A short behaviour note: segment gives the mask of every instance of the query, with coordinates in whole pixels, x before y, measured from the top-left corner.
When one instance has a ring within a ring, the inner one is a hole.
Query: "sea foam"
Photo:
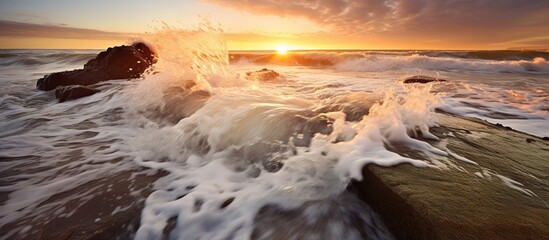
[[[51,71],[64,70],[84,63],[88,52],[68,59],[56,52],[36,53],[56,60],[52,63],[30,64],[16,59],[36,58],[19,52],[2,57],[1,74],[6,87],[0,88],[0,144],[2,173],[0,227],[8,230],[0,239],[40,236],[40,229],[59,219],[76,219],[80,210],[101,196],[125,199],[96,213],[91,222],[99,224],[112,216],[137,208],[145,200],[140,224],[135,237],[139,239],[183,239],[270,238],[286,229],[303,239],[325,236],[335,239],[391,238],[390,234],[372,210],[346,190],[348,182],[362,179],[361,170],[367,164],[390,166],[400,163],[435,169],[459,168],[444,161],[451,157],[472,165],[476,164],[444,148],[438,149],[419,139],[437,140],[428,130],[436,124],[434,109],[439,108],[461,114],[484,114],[488,116],[508,116],[490,110],[524,116],[526,120],[546,121],[546,90],[537,78],[547,72],[547,61],[541,58],[503,61],[426,56],[400,52],[360,53],[303,53],[299,62],[269,61],[256,65],[258,55],[240,64],[229,65],[231,56],[219,30],[206,24],[196,29],[184,30],[166,26],[143,39],[159,53],[160,58],[153,70],[141,79],[111,81],[97,85],[101,92],[89,97],[57,104],[49,92],[36,92],[33,80]],[[408,74],[415,73],[416,69],[449,78],[449,82],[423,85],[403,85],[398,80]],[[279,72],[286,81],[265,83],[244,78],[245,72],[259,70],[265,64]],[[500,91],[501,71],[509,71],[511,77],[534,78],[522,90]],[[473,78],[497,73],[492,88],[458,78],[461,70],[479,72]],[[403,145],[426,156],[426,160],[411,159],[389,150],[393,144]],[[533,194],[513,180],[499,177],[504,183],[525,194]],[[126,189],[113,193],[112,185],[122,181]],[[151,188],[142,176],[153,182]],[[531,84],[538,91],[530,91]]]
[[[129,113],[138,116],[170,104],[161,100],[163,91],[175,86],[183,87],[190,81],[200,82],[188,91],[209,91],[210,98],[173,125],[152,117],[139,118],[144,127],[136,130],[135,137],[128,140],[133,149],[127,153],[135,156],[135,162],[145,167],[169,173],[155,184],[155,190],[147,199],[136,239],[161,239],[168,228],[172,237],[178,239],[198,238],[202,239],[249,238],[261,228],[260,236],[279,226],[262,225],[259,216],[270,218],[275,216],[263,216],[264,212],[305,211],[312,227],[329,226],[322,235],[338,238],[359,239],[370,236],[390,236],[377,220],[373,221],[368,213],[356,215],[365,222],[374,222],[376,234],[353,228],[342,229],[351,216],[331,219],[322,218],[325,201],[337,204],[351,179],[361,179],[361,168],[369,163],[389,166],[406,161],[420,167],[436,167],[429,162],[406,158],[386,149],[385,145],[394,142],[408,144],[411,148],[444,156],[446,153],[408,135],[412,133],[435,139],[428,130],[433,124],[432,113],[435,107],[442,103],[441,97],[430,93],[431,85],[407,87],[400,91],[386,91],[381,99],[369,106],[369,114],[353,122],[347,121],[345,112],[319,112],[314,109],[323,109],[319,90],[307,94],[289,90],[295,82],[286,82],[276,85],[257,83],[242,78],[239,74],[228,70],[225,62],[218,61],[216,56],[229,55],[223,47],[206,47],[198,52],[189,52],[193,43],[186,42],[188,36],[196,33],[170,29],[164,29],[171,38],[159,40],[161,46],[171,46],[162,41],[173,41],[173,36],[182,37],[175,40],[177,49],[159,50],[160,59],[168,53],[182,58],[172,57],[159,61],[157,74],[148,77],[128,92]],[[301,233],[317,234],[302,226]],[[335,211],[340,208],[333,206],[325,211]],[[164,66],[179,70],[167,72]],[[314,129],[311,135],[305,129]],[[212,40],[205,42],[223,44]],[[322,90],[322,83],[316,88]],[[203,35],[209,38],[216,35]]]

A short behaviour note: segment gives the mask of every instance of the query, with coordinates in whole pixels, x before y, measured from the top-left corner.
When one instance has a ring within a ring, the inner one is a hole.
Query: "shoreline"
[[[541,239],[549,235],[549,226],[543,216],[549,216],[549,186],[545,180],[549,179],[546,171],[547,161],[546,157],[549,153],[549,143],[541,138],[484,121],[476,118],[456,116],[444,113],[437,113],[439,127],[432,128],[431,132],[442,140],[429,142],[435,146],[443,141],[447,141],[447,148],[457,155],[473,161],[478,165],[465,162],[453,156],[452,162],[457,166],[449,169],[435,169],[414,167],[409,164],[401,164],[387,168],[373,165],[369,165],[363,168],[364,180],[351,183],[348,189],[355,192],[379,214],[397,239],[518,239],[522,238]],[[424,158],[419,153],[400,148],[400,152],[416,157]],[[524,169],[534,172],[537,176],[526,176]],[[487,134],[479,137],[476,132]]]
[[[440,141],[427,141],[435,146],[447,141],[447,148],[456,154],[475,162],[479,165],[464,162],[454,157],[450,157],[457,168],[445,169],[434,169],[417,167],[404,163],[389,167],[383,167],[371,164],[363,167],[363,181],[352,181],[342,194],[355,194],[378,214],[391,233],[398,239],[514,239],[523,237],[538,238],[549,235],[549,227],[542,217],[549,215],[549,204],[542,202],[549,200],[549,185],[541,180],[549,179],[544,170],[543,154],[549,153],[549,143],[538,137],[500,126],[473,117],[463,117],[440,112],[435,115],[440,126],[431,128],[432,133],[439,137]],[[113,192],[104,191],[77,209],[71,218],[56,218],[49,223],[38,227],[37,232],[26,237],[66,239],[90,239],[133,236],[138,227],[143,204],[155,181],[163,176],[161,172],[150,176],[147,170],[133,172],[124,175],[127,179],[119,175],[112,175],[106,179],[101,179],[72,190],[77,192],[84,186],[110,183],[116,185]],[[498,179],[499,174],[524,184],[524,188],[532,191],[537,196],[528,196],[522,192],[507,186]],[[395,145],[390,147],[394,152],[414,158],[426,158],[419,153],[402,146]],[[137,203],[131,203],[131,194],[120,194],[137,184],[142,196]],[[528,168],[537,174],[536,179],[523,176],[516,172],[516,167]],[[474,132],[485,132],[491,141],[481,140]],[[112,214],[114,208],[128,203],[128,209]],[[479,177],[473,171],[481,169],[489,173],[485,176]],[[9,223],[3,227],[3,234],[8,233]],[[509,158],[518,157],[519,166]],[[111,196],[127,196],[115,201]],[[502,151],[489,152],[490,148],[496,148]],[[524,150],[517,153],[515,148]],[[166,229],[168,234],[170,229],[169,224]]]

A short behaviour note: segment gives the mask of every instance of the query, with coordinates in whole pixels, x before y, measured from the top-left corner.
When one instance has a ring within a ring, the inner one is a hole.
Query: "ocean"
[[[291,51],[286,54],[266,51],[227,51],[226,45],[208,37],[209,41],[177,39],[150,44],[159,52],[159,62],[140,79],[106,81],[95,85],[101,92],[85,98],[59,103],[53,93],[36,90],[36,80],[49,73],[80,68],[100,50],[0,50],[0,239],[30,239],[65,236],[62,230],[72,226],[71,234],[91,234],[103,231],[105,238],[168,239],[278,239],[290,232],[299,238],[356,239],[391,239],[392,235],[374,211],[346,189],[351,180],[361,180],[361,168],[370,163],[387,166],[406,162],[418,167],[431,167],[434,163],[402,155],[387,148],[393,141],[406,144],[417,150],[436,155],[440,165],[451,153],[427,144],[424,139],[438,139],[428,131],[430,127],[437,126],[436,111],[477,118],[504,125],[537,137],[549,137],[549,52],[531,51],[375,51],[353,50]],[[247,74],[264,68],[276,71],[280,76],[270,81],[260,81]],[[446,80],[427,84],[404,84],[403,80],[416,74]],[[191,93],[179,91],[192,82]],[[117,222],[120,217],[129,221]]]

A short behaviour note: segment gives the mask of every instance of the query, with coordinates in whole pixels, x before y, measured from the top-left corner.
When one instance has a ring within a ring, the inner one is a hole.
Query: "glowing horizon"
[[[8,0],[0,2],[0,49],[103,49],[114,45],[127,44],[140,35],[152,31],[159,25],[194,27],[203,17],[215,23],[219,22],[230,50],[276,50],[282,42],[291,50],[336,50],[340,49],[391,50],[413,49],[430,50],[472,50],[529,49],[549,49],[549,35],[544,23],[549,21],[546,13],[549,8],[549,1],[535,0],[528,3],[517,0],[510,0],[503,3],[470,0],[450,3],[431,0],[348,1],[334,2],[321,0],[314,4],[306,2],[283,2],[268,0],[260,0],[252,2],[240,0],[167,0],[162,2],[134,1],[130,4],[101,0],[92,2],[80,0],[68,5],[63,0],[52,0],[47,3],[37,0],[20,1]]]

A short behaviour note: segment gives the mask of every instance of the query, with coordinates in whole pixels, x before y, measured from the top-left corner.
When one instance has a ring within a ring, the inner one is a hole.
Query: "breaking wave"
[[[328,52],[301,52],[297,51],[287,55],[269,54],[235,54],[231,55],[231,60],[236,63],[240,62],[260,64],[270,64],[296,66],[331,67],[343,71],[363,71],[368,72],[413,69],[418,69],[442,71],[465,71],[504,72],[527,73],[549,73],[549,62],[543,57],[535,57],[531,59],[511,60],[487,60],[475,58],[471,58],[449,57],[447,53],[441,52],[434,54],[423,54],[412,52],[403,52],[399,51],[393,52],[382,51]]]
[[[22,81],[43,71],[39,69],[22,77],[8,80],[10,88],[1,88],[0,119],[0,160],[7,185],[0,186],[1,200],[0,226],[7,234],[0,239],[40,236],[39,228],[57,219],[79,219],[73,213],[113,191],[119,191],[121,201],[108,202],[113,210],[97,218],[96,222],[136,207],[144,201],[140,222],[135,235],[135,239],[254,239],[285,238],[280,228],[299,238],[314,238],[320,234],[332,239],[388,239],[391,235],[376,214],[346,189],[350,181],[362,179],[362,168],[367,164],[389,166],[405,162],[420,167],[438,167],[449,153],[418,139],[438,139],[428,131],[434,124],[433,111],[444,103],[441,94],[433,93],[433,85],[401,85],[394,81],[376,88],[364,81],[354,85],[346,78],[330,79],[325,70],[322,78],[288,76],[287,81],[265,83],[247,79],[229,67],[229,61],[314,66],[327,66],[346,71],[380,71],[405,68],[442,69],[463,69],[489,71],[549,71],[546,59],[507,61],[465,60],[441,57],[431,57],[401,52],[298,53],[287,55],[229,53],[220,30],[205,24],[193,30],[183,30],[166,26],[143,39],[159,53],[159,59],[153,70],[141,79],[113,81],[99,84],[100,93],[87,98],[57,104],[51,101],[51,93],[33,91],[34,83]],[[0,66],[41,64],[31,61],[57,61],[61,65],[83,64],[93,53],[79,53],[66,57],[63,53],[41,52],[36,57],[15,52],[0,55]],[[437,163],[402,156],[390,150],[392,144],[403,145],[428,156],[437,156]],[[154,182],[151,187],[145,179]],[[122,182],[122,187],[112,186]]]
[[[501,61],[460,59],[450,58],[431,57],[419,55],[412,55],[410,56],[371,56],[363,58],[349,59],[336,64],[335,68],[339,70],[356,71],[381,71],[407,69],[420,69],[444,71],[473,71],[496,72],[512,72],[523,73],[527,72],[538,73],[549,73],[549,63],[546,59],[539,57],[532,60]]]
[[[514,61],[521,60],[528,60],[530,61],[536,58],[541,57],[547,59],[549,58],[549,51],[523,50],[496,50],[494,51],[429,51],[421,52],[421,56],[422,55],[433,57],[451,57],[455,58],[476,59],[493,60],[497,60],[501,61],[506,60]]]
[[[14,51],[6,50],[0,50],[0,66],[32,66],[52,64],[61,64],[76,65],[94,58],[99,51],[95,50],[73,50],[68,52],[67,50],[18,50]],[[1,53],[8,51],[10,53]]]
[[[434,148],[409,136],[419,134],[426,138],[436,138],[427,131],[432,124],[431,113],[442,102],[439,96],[430,93],[430,86],[415,86],[407,88],[402,92],[389,90],[385,94],[353,93],[344,92],[327,97],[322,94],[323,84],[317,85],[318,90],[307,93],[299,91],[294,82],[276,83],[272,85],[250,81],[227,69],[228,52],[217,31],[186,31],[168,28],[153,37],[152,46],[159,51],[160,59],[156,68],[157,74],[148,76],[134,88],[128,89],[127,112],[144,125],[133,138],[128,139],[130,148],[127,153],[135,157],[135,162],[142,166],[168,173],[156,183],[156,189],[147,199],[136,239],[159,239],[168,234],[175,239],[268,238],[280,228],[288,229],[300,219],[308,219],[309,224],[300,226],[295,235],[307,238],[313,237],[319,227],[324,229],[322,235],[340,239],[389,238],[389,234],[383,225],[367,207],[356,210],[360,202],[343,193],[351,179],[361,179],[361,170],[364,165],[370,163],[388,166],[406,161],[417,166],[435,166],[430,163],[401,156],[386,149],[385,144],[400,142],[420,151],[446,156],[446,152]],[[285,211],[297,216],[291,221],[276,221],[277,216],[284,216]],[[359,105],[348,102],[343,106],[333,102],[338,98],[354,99]],[[350,121],[347,117],[358,112],[363,114]],[[361,221],[366,225],[348,225],[354,221]],[[339,217],[329,218],[322,217],[327,215]],[[349,199],[344,205],[342,198]],[[354,214],[348,214],[352,207]]]
[[[230,52],[229,58],[232,63],[243,63],[266,64],[297,66],[332,67],[338,70],[349,71],[383,71],[403,69],[419,69],[443,71],[453,71],[457,70],[499,72],[534,73],[549,73],[549,53],[537,51],[360,51],[356,51],[293,51],[286,55],[279,55],[275,53],[261,51],[257,52],[252,51],[246,52]],[[82,63],[92,58],[97,54],[97,50],[86,50],[69,52],[57,50],[27,51],[23,50],[11,51],[1,50],[0,55],[0,66],[9,67],[28,67],[57,64],[78,66]]]

